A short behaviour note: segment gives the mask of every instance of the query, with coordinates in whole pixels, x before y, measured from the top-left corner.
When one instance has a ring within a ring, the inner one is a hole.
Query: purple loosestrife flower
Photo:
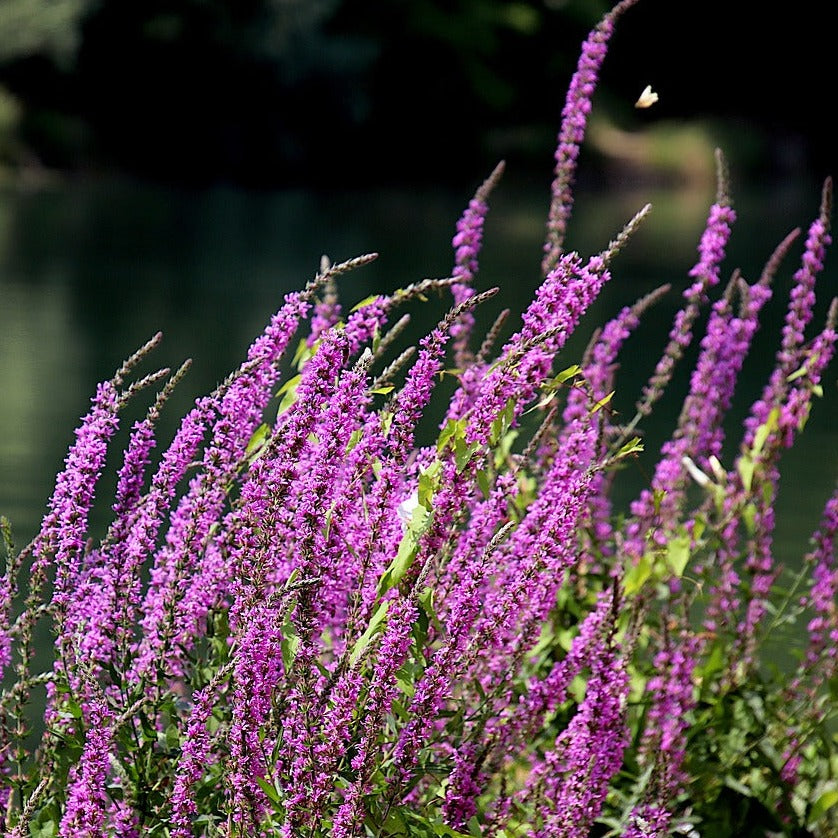
[[[294,660],[294,681],[287,698],[288,711],[283,722],[283,739],[278,761],[290,765],[289,797],[286,801],[286,822],[294,831],[308,825],[319,815],[325,793],[322,780],[323,765],[314,759],[317,735],[315,720],[319,714],[315,707],[324,678],[319,672],[318,637],[339,603],[332,598],[336,567],[344,556],[329,551],[322,523],[333,499],[334,479],[350,436],[357,423],[353,415],[366,401],[366,363],[341,374],[334,394],[318,420],[317,433],[321,440],[314,459],[300,481],[301,489],[293,524],[295,535],[293,565],[303,578],[312,580],[300,593],[298,604],[291,616],[296,628],[297,644]]]
[[[797,774],[802,757],[801,731],[806,729],[810,722],[822,723],[827,711],[818,700],[819,691],[838,674],[838,564],[835,553],[835,539],[838,532],[838,489],[836,489],[825,505],[819,527],[811,538],[813,549],[805,556],[804,565],[812,570],[809,593],[802,601],[812,615],[807,624],[808,643],[804,657],[790,682],[782,692],[790,707],[803,700],[805,709],[790,714],[793,720],[786,733],[787,740],[784,752],[784,763],[781,774],[785,783],[794,784],[799,780]]]
[[[704,467],[713,458],[721,455],[724,438],[723,421],[732,401],[737,379],[757,328],[759,312],[772,293],[763,282],[748,287],[743,281],[738,286],[744,298],[742,317],[735,317],[729,295],[725,295],[713,305],[697,362],[690,379],[690,386],[674,436],[662,446],[650,489],[644,490],[631,507],[635,520],[629,523],[624,549],[628,555],[637,558],[644,552],[646,535],[656,519],[661,525],[660,544],[678,527],[688,475],[682,462],[688,457]]]
[[[99,385],[90,410],[75,433],[76,439],[65,460],[65,468],[58,477],[48,513],[37,536],[33,550],[35,561],[32,572],[34,577],[52,555],[56,569],[55,588],[52,599],[61,616],[66,612],[80,570],[89,514],[94,495],[94,489],[105,463],[108,443],[118,427],[117,413],[120,406],[119,394],[113,382],[105,382]]]
[[[815,300],[815,286],[817,278],[823,268],[827,248],[831,242],[829,231],[832,195],[832,179],[827,179],[824,186],[819,217],[810,225],[801,264],[794,276],[794,284],[790,297],[775,367],[760,399],[753,405],[750,415],[745,421],[745,433],[744,446],[751,447],[758,428],[766,423],[773,408],[781,403],[788,388],[788,379],[801,365],[801,356],[806,327],[811,322]]]
[[[216,404],[212,397],[199,400],[183,419],[172,441],[162,456],[156,472],[152,477],[149,491],[141,500],[132,514],[125,534],[112,555],[118,555],[118,560],[111,559],[110,563],[118,566],[118,582],[114,587],[116,632],[113,638],[113,654],[118,650],[125,654],[132,639],[142,595],[140,571],[144,564],[154,553],[158,534],[164,516],[174,500],[176,489],[196,455],[204,437],[207,425],[212,419]]]
[[[218,698],[217,690],[221,677],[217,676],[203,689],[196,692],[193,696],[189,721],[183,735],[183,742],[169,802],[171,809],[172,838],[192,838],[193,834],[191,826],[193,818],[199,812],[194,799],[194,788],[203,776],[212,759],[210,735],[207,726]]]
[[[505,677],[517,650],[527,649],[534,643],[543,622],[554,603],[557,590],[562,585],[565,572],[572,567],[579,554],[577,527],[589,499],[594,465],[592,459],[597,433],[597,417],[585,417],[578,425],[576,432],[564,438],[547,474],[543,477],[538,495],[527,508],[522,520],[499,550],[500,559],[495,584],[484,600],[483,612],[476,626],[472,646],[485,651],[479,666],[486,667],[481,678],[486,686],[498,677]]]
[[[378,740],[382,719],[391,711],[392,702],[401,693],[395,675],[406,659],[412,640],[412,629],[418,615],[418,608],[412,597],[401,597],[392,602],[387,615],[387,624],[376,647],[373,668],[369,681],[369,691],[365,705],[365,712],[361,717],[361,733],[356,752],[351,761],[353,776],[344,793],[344,797],[333,819],[332,838],[349,838],[362,832],[365,812],[363,797],[368,789],[371,775],[376,766],[376,760],[381,758]]]
[[[230,737],[232,802],[233,819],[238,823],[257,822],[259,812],[265,803],[264,793],[253,787],[252,778],[267,773],[258,745],[283,673],[281,651],[283,612],[270,598],[273,588],[284,583],[296,567],[307,582],[318,570],[311,541],[316,536],[315,521],[304,522],[309,536],[294,529],[301,524],[291,506],[294,486],[306,477],[298,474],[298,460],[320,420],[325,422],[321,431],[334,434],[338,426],[324,421],[332,401],[333,412],[347,412],[348,402],[335,399],[336,377],[346,358],[349,343],[343,331],[330,330],[323,337],[314,356],[304,365],[297,391],[298,397],[279,433],[270,440],[269,449],[254,463],[242,486],[240,502],[226,522],[225,550],[234,572],[230,625],[238,647],[234,680],[233,721]],[[312,607],[302,593],[294,623],[302,652],[300,663],[304,682],[312,653],[309,647],[315,626],[311,623]],[[298,714],[308,710],[307,697],[302,707],[290,708],[285,737],[292,739],[306,734]],[[341,378],[357,387],[360,373],[351,371]],[[333,444],[344,444],[349,431],[340,431]],[[334,451],[323,456],[325,467],[336,458]],[[310,516],[316,513],[305,506],[298,512]],[[353,394],[352,387],[344,387],[343,399]],[[315,469],[313,479],[328,477]],[[285,756],[292,764],[297,752]],[[301,546],[305,555],[293,552]],[[310,485],[309,490],[322,488]]]
[[[105,821],[108,804],[106,782],[110,769],[110,758],[114,736],[112,715],[102,700],[92,710],[88,719],[85,745],[79,762],[71,768],[68,787],[66,805],[58,833],[61,838],[101,838],[108,834]]]
[[[649,703],[640,751],[643,762],[654,761],[658,804],[664,808],[680,794],[687,779],[683,766],[687,746],[686,734],[689,724],[689,714],[695,706],[693,674],[703,642],[686,628],[679,633],[677,640],[668,637],[663,648],[654,656],[653,667],[656,674],[647,681],[646,690]]]
[[[542,273],[546,276],[556,265],[561,255],[568,223],[573,206],[573,187],[580,147],[584,139],[591,102],[617,18],[637,0],[623,0],[614,6],[591,32],[583,44],[577,68],[571,80],[562,114],[562,118],[555,155],[555,177],[551,189],[552,195],[547,224],[547,233],[542,264]]]
[[[306,340],[307,346],[312,347],[326,331],[336,325],[341,320],[341,306],[338,300],[337,287],[334,278],[330,278],[325,287],[322,296],[315,305],[311,320],[310,332]],[[328,260],[324,255],[321,266],[321,273],[326,274],[329,268]]]
[[[550,750],[534,765],[528,784],[528,791],[541,801],[538,807],[538,824],[532,832],[534,838],[587,838],[594,820],[600,815],[610,781],[622,765],[623,753],[629,742],[629,732],[624,718],[629,686],[629,679],[625,661],[614,646],[614,638],[609,636],[593,650],[585,696],[567,728],[557,737],[554,748]]]
[[[478,189],[456,226],[456,233],[452,242],[455,252],[455,265],[451,275],[457,280],[451,287],[455,304],[460,304],[475,293],[473,287],[474,277],[478,269],[478,256],[482,243],[484,222],[488,209],[488,196],[501,176],[505,165],[501,162]],[[454,341],[454,363],[459,368],[464,369],[472,359],[469,350],[469,340],[473,330],[475,320],[472,311],[465,311],[451,327],[451,334]]]
[[[809,593],[809,604],[815,615],[807,625],[809,643],[803,665],[819,683],[825,683],[838,664],[838,565],[835,554],[835,538],[838,531],[838,489],[826,503],[819,528],[813,536],[814,549],[808,555],[806,561],[812,568],[812,586]]]
[[[467,441],[485,444],[490,438],[492,424],[510,401],[514,404],[515,415],[519,416],[527,403],[535,396],[550,370],[555,355],[564,345],[583,315],[611,276],[601,256],[593,256],[585,265],[576,253],[570,253],[562,257],[536,292],[535,298],[523,315],[523,328],[508,341],[501,354],[501,360],[484,376],[469,416],[466,437]]]
[[[662,296],[670,287],[663,286],[638,300],[633,306],[625,306],[618,315],[607,322],[593,343],[583,365],[582,376],[586,386],[573,387],[568,391],[567,402],[562,418],[565,433],[571,433],[577,422],[584,419],[591,409],[591,404],[606,398],[612,389],[616,367],[616,359],[625,341],[639,324],[642,313]],[[589,506],[582,529],[590,533],[598,550],[609,550],[607,543],[612,530],[610,520],[611,505],[608,498],[607,489],[609,477],[605,472],[593,474]],[[603,418],[604,427],[600,447],[604,445],[609,436],[616,430],[608,425],[607,420]]]
[[[493,290],[468,298],[451,310],[429,334],[420,341],[420,351],[393,403],[392,416],[387,434],[387,452],[381,459],[376,480],[365,503],[357,509],[357,514],[363,516],[363,541],[355,545],[355,550],[361,557],[361,570],[358,581],[357,613],[353,621],[360,625],[365,625],[373,603],[379,580],[386,567],[397,553],[403,534],[402,526],[396,514],[399,498],[410,494],[405,484],[405,466],[413,453],[416,425],[429,401],[435,386],[437,375],[442,368],[445,348],[450,337],[450,327],[461,315],[492,295]],[[416,566],[422,567],[421,556]]]
[[[528,693],[515,702],[509,702],[500,712],[501,724],[496,725],[490,747],[499,759],[514,761],[543,728],[546,717],[567,700],[567,691],[570,684],[587,666],[597,648],[601,648],[612,628],[614,603],[613,590],[604,590],[598,597],[596,605],[584,618],[566,656],[556,663],[545,678],[531,680]],[[482,791],[489,780],[486,768],[480,765],[487,761],[479,748],[467,740],[455,750],[455,768],[450,776],[443,808],[446,823],[461,830],[476,812],[476,788]],[[508,816],[512,798],[500,796],[493,804],[491,819],[495,826],[500,826]]]
[[[654,402],[660,397],[674,370],[676,364],[692,340],[692,328],[702,305],[707,301],[707,291],[718,283],[721,265],[736,215],[729,203],[726,180],[721,159],[719,154],[719,181],[717,202],[711,207],[698,249],[700,259],[688,274],[695,281],[683,294],[686,304],[677,312],[669,337],[669,341],[661,357],[637,407],[640,416],[648,415]]]
[[[288,295],[266,329],[249,348],[248,357],[224,394],[218,407],[219,415],[204,455],[202,470],[194,477],[172,516],[165,544],[156,554],[151,580],[144,604],[143,634],[135,666],[136,677],[148,675],[154,666],[165,664],[170,671],[177,672],[183,667],[179,656],[171,647],[171,639],[176,635],[186,649],[206,614],[206,578],[229,579],[229,573],[211,564],[222,558],[218,551],[205,550],[211,529],[218,520],[227,499],[228,487],[240,468],[246,447],[261,419],[279,373],[277,364],[297,329],[299,321],[310,309],[308,291]]]

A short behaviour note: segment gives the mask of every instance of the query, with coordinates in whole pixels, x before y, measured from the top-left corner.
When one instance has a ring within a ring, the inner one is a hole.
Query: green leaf
[[[471,459],[480,447],[480,442],[467,443],[463,440],[457,439],[455,442],[455,461],[458,472],[462,472],[467,466]]]
[[[426,468],[420,467],[420,471],[418,480],[417,495],[419,503],[427,510],[431,509],[432,501],[438,487],[438,480],[442,467],[441,461],[436,460]]]
[[[808,826],[813,827],[818,823],[816,822],[825,815],[827,811],[838,804],[838,788],[830,788],[823,792],[813,803],[808,816]]]
[[[476,478],[478,486],[484,498],[487,500],[491,492],[491,486],[490,477],[486,469],[481,469],[477,471]]]
[[[316,351],[319,341],[311,346],[309,346],[306,338],[302,338],[298,343],[295,353],[292,360],[292,363],[299,371]]]
[[[345,449],[345,454],[349,454],[356,446],[363,436],[363,432],[361,428],[356,428],[350,436]]]
[[[634,437],[634,438],[625,443],[618,451],[615,456],[615,459],[620,459],[627,456],[639,453],[644,451],[644,447],[640,437]]]
[[[569,379],[579,375],[582,370],[580,365],[573,365],[558,373],[551,381],[549,386],[559,386]]]
[[[666,557],[666,565],[677,578],[681,577],[688,563],[690,555],[691,537],[686,534],[670,537],[667,544]]]
[[[776,407],[771,410],[765,423],[756,429],[752,451],[755,457],[761,453],[769,435],[777,428],[780,413],[779,408]]]
[[[269,782],[264,778],[258,775],[255,775],[256,782],[268,798],[277,808],[281,806],[281,800],[279,794],[273,784]]]
[[[278,391],[277,395],[282,397],[277,412],[277,416],[279,416],[295,403],[297,398],[297,389],[301,379],[301,374],[297,374],[286,381]]]
[[[441,430],[437,440],[437,449],[438,453],[442,453],[448,445],[450,441],[458,436],[463,437],[465,428],[465,420],[459,420],[449,419]]]
[[[624,591],[627,596],[631,596],[639,592],[651,575],[653,566],[653,562],[650,554],[644,554],[639,560],[628,569],[624,577],[623,584]]]
[[[270,435],[271,430],[269,425],[262,423],[253,433],[246,447],[245,456],[251,464],[257,459],[264,450],[266,442]]]
[[[432,516],[420,502],[414,509],[399,546],[397,554],[383,574],[378,584],[377,597],[379,598],[390,589],[397,586],[417,555],[420,537],[429,527]]]
[[[605,396],[597,401],[591,410],[591,415],[597,413],[598,411],[609,403],[610,403],[616,391],[612,391]]]
[[[737,463],[737,467],[743,487],[746,492],[750,492],[752,484],[755,467],[755,461],[747,454],[743,454]]]
[[[299,646],[300,640],[295,628],[289,619],[286,620],[282,628],[281,652],[283,664],[286,673],[291,669]]]
[[[56,821],[51,818],[41,820],[37,820],[30,822],[29,831],[31,838],[54,838],[57,834],[57,829],[58,825]]]
[[[807,365],[805,364],[800,367],[794,372],[787,376],[786,381],[788,384],[807,374],[808,372]]]
[[[379,604],[366,629],[356,642],[350,655],[350,665],[354,666],[357,661],[372,639],[379,630],[386,615],[389,607],[389,601],[384,601]]]
[[[363,299],[354,305],[350,311],[350,313],[354,312],[375,302],[380,299],[380,295],[376,294],[372,294]]]

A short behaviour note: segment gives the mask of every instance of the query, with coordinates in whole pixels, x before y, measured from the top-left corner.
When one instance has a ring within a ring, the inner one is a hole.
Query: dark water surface
[[[126,182],[100,181],[60,184],[29,192],[0,190],[0,512],[11,519],[19,546],[34,534],[79,417],[85,412],[97,381],[110,377],[123,358],[159,329],[165,336],[154,363],[176,367],[188,356],[195,361],[160,428],[165,442],[194,398],[212,389],[244,356],[249,345],[287,293],[300,287],[315,274],[322,253],[338,261],[375,250],[378,261],[340,280],[345,308],[371,293],[396,289],[423,278],[448,275],[452,264],[451,239],[457,219],[472,194],[434,188],[322,194],[308,192],[250,193],[223,189],[186,193]],[[567,366],[577,361],[593,328],[659,284],[670,281],[674,288],[625,347],[614,406],[626,416],[662,350],[713,196],[712,185],[705,190],[638,188],[630,192],[580,191],[567,245],[586,254],[601,250],[641,205],[652,201],[653,213],[614,264],[614,277],[565,351]],[[731,458],[739,424],[770,370],[806,229],[819,210],[820,184],[794,188],[770,187],[733,196],[739,216],[722,279],[739,266],[752,281],[779,240],[795,226],[804,228],[779,276],[731,415]],[[479,316],[487,325],[502,307],[512,309],[511,329],[537,286],[549,183],[506,176],[491,201],[479,282],[480,290],[497,285],[502,291]],[[778,509],[777,554],[793,563],[807,548],[807,540],[838,477],[837,366],[833,363],[824,382],[824,392],[798,445],[785,456]],[[653,467],[659,445],[674,426],[689,372],[683,368],[647,430],[647,453],[621,477],[620,496],[630,498]],[[818,326],[838,285],[834,252],[819,283]],[[412,307],[414,338],[429,328],[447,305],[432,298],[425,307]]]

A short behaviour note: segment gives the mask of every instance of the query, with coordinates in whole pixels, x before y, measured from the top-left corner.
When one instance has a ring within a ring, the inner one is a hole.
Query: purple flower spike
[[[562,114],[562,119],[555,156],[555,177],[551,190],[552,197],[547,224],[547,233],[542,264],[542,272],[545,277],[556,265],[561,255],[568,223],[573,205],[572,187],[574,183],[578,156],[585,134],[593,96],[602,64],[605,58],[617,18],[626,10],[635,4],[636,0],[623,0],[611,9],[591,32],[583,45],[577,68],[571,80]]]
[[[455,266],[451,274],[458,281],[450,287],[456,304],[460,304],[475,293],[472,284],[478,269],[478,256],[482,243],[483,229],[488,207],[487,200],[490,193],[501,176],[505,165],[502,161],[477,191],[456,226],[456,233],[452,242],[455,252]],[[451,335],[454,340],[454,355],[455,365],[460,368],[465,368],[471,359],[468,347],[468,342],[474,326],[474,314],[470,311],[465,311],[451,328]]]

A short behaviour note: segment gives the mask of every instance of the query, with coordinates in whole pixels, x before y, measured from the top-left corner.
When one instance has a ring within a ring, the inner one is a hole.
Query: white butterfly
[[[647,85],[636,102],[635,103],[635,108],[647,108],[657,102],[659,98],[657,93],[653,92],[650,85]]]

